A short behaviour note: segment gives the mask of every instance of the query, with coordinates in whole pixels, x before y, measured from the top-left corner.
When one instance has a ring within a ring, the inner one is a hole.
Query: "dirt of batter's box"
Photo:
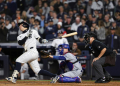
[[[12,83],[7,81],[0,81],[0,86],[120,86],[120,81],[112,81],[109,83],[103,83],[97,84],[92,81],[84,81],[81,83],[57,83],[51,84],[50,81],[17,81],[17,83],[15,84]]]

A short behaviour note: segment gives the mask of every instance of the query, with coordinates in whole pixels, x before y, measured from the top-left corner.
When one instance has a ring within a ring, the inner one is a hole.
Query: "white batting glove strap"
[[[42,43],[48,43],[48,40],[46,39],[42,39]]]

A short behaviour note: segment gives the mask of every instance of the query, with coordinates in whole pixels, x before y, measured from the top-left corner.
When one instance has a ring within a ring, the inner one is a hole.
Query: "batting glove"
[[[46,39],[42,39],[42,43],[48,43],[48,40]]]

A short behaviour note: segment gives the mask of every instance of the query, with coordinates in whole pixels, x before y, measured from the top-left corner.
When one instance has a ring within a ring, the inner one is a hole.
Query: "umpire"
[[[108,66],[113,66],[115,65],[116,53],[113,51],[109,49],[108,49],[106,45],[95,39],[98,38],[95,36],[97,35],[91,32],[89,33],[87,33],[84,35],[84,39],[87,47],[89,47],[90,53],[92,53],[95,57],[92,62],[92,65],[95,70],[95,76],[97,80],[96,79],[95,83],[106,83],[111,81],[112,77],[110,75],[103,67]]]

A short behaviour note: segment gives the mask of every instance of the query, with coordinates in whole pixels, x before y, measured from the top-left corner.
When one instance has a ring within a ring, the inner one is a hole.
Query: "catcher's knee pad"
[[[76,82],[80,82],[80,78],[78,77],[74,77],[74,78],[63,76],[65,77],[60,77],[58,81],[61,83],[67,83]]]

